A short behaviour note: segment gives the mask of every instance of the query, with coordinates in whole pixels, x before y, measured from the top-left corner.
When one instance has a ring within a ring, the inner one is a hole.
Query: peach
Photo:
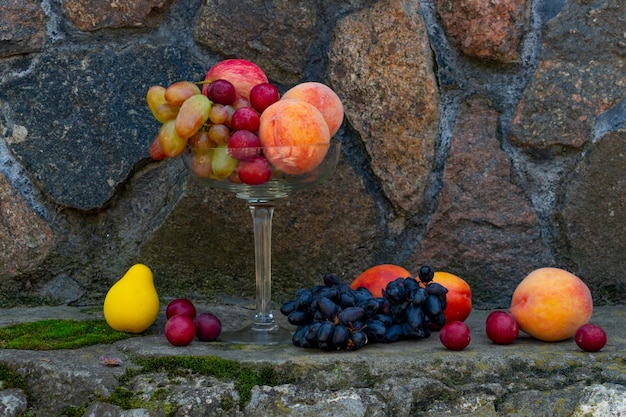
[[[264,72],[255,64],[250,61],[242,59],[227,59],[216,64],[208,70],[204,81],[209,83],[203,85],[202,93],[206,95],[210,82],[220,79],[227,80],[233,84],[235,88],[237,96],[244,98],[249,101],[250,90],[258,84],[267,83],[268,80]]]
[[[288,174],[299,175],[312,171],[322,162],[328,150],[330,135],[327,125],[321,113],[312,105],[302,100],[294,99],[281,100],[271,105],[261,114],[258,134],[262,147],[276,147],[264,149],[264,155],[274,167]]]
[[[449,291],[446,295],[446,307],[444,310],[444,315],[447,323],[455,321],[466,321],[472,310],[472,293],[469,284],[461,278],[448,272],[436,271],[434,275],[433,281],[438,283],[445,287]]]
[[[573,337],[578,329],[589,321],[592,315],[593,305],[590,290],[582,280],[570,272],[557,268],[541,268],[532,272],[519,283],[513,294],[509,311],[518,323],[521,330],[531,336],[543,341],[560,341]]]
[[[376,297],[382,297],[382,290],[385,289],[388,283],[398,278],[405,278],[413,276],[410,272],[403,267],[391,264],[380,264],[367,269],[354,279],[350,285],[353,290],[362,287],[366,288]]]
[[[327,123],[331,138],[338,130],[342,123],[344,115],[344,111],[342,103],[338,96],[330,87],[318,82],[306,82],[297,85],[288,90],[282,97],[284,99],[301,99],[316,107],[322,114]]]

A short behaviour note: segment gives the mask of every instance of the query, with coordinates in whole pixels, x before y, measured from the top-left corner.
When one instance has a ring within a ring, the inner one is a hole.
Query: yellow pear
[[[105,298],[103,310],[105,319],[109,326],[115,330],[130,333],[140,333],[146,330],[156,321],[159,311],[159,299],[154,284],[152,271],[144,264],[135,264],[127,271],[125,275],[110,288]]]

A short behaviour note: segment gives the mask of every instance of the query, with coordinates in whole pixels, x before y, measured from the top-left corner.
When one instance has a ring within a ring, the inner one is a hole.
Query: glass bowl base
[[[228,332],[223,332],[218,339],[225,342],[240,344],[273,345],[282,344],[292,344],[292,332],[289,330],[274,323],[268,324],[259,324],[253,323],[234,331]]]

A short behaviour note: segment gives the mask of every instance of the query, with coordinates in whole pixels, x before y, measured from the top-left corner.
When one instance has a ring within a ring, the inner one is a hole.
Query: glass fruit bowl
[[[213,148],[205,152],[198,152],[191,146],[187,146],[182,155],[185,166],[196,179],[210,187],[224,190],[234,193],[238,198],[251,202],[259,202],[274,201],[288,196],[291,192],[308,188],[326,180],[332,173],[339,159],[341,146],[340,142],[332,141],[328,144],[315,144],[299,146],[280,146],[249,148],[244,150],[251,155],[248,160],[239,161],[229,156],[230,153],[226,147],[220,148]],[[247,183],[240,180],[238,171],[253,164],[258,156],[262,161],[264,157],[269,163],[269,168],[271,176],[265,181],[258,183]],[[311,156],[316,159],[315,166],[310,165],[311,169],[300,169],[298,159]],[[232,164],[224,170],[222,166],[217,174],[213,174],[212,167],[217,160],[222,165]],[[231,158],[225,163],[221,162],[226,158]]]
[[[231,192],[241,199],[246,201],[252,215],[254,236],[256,288],[256,310],[252,323],[239,330],[221,335],[220,340],[236,343],[266,344],[291,343],[292,332],[279,326],[275,321],[271,308],[271,239],[272,219],[276,201],[287,197],[290,193],[311,187],[328,179],[337,165],[341,151],[341,143],[332,139],[330,143],[295,146],[277,146],[229,150],[226,146],[198,149],[188,145],[182,155],[184,164],[190,173],[199,181],[207,186]]]

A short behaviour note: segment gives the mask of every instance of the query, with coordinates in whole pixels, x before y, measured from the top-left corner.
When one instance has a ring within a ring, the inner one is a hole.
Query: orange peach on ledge
[[[382,297],[382,290],[386,288],[388,283],[398,278],[405,278],[413,276],[410,272],[403,267],[391,264],[381,264],[369,268],[361,273],[352,281],[350,285],[353,290],[362,287],[366,288],[371,292],[374,297]]]
[[[316,107],[302,100],[296,99],[282,99],[271,105],[261,114],[258,135],[263,147],[278,147],[264,149],[264,155],[274,167],[288,174],[299,175],[312,171],[322,162],[328,150],[328,145],[330,141],[330,132],[322,114]]]
[[[433,281],[440,284],[449,290],[446,296],[446,307],[444,310],[444,315],[446,319],[446,323],[457,321],[463,322],[470,316],[472,309],[472,294],[470,286],[465,280],[458,276],[447,272],[440,271],[436,271],[434,275]]]
[[[593,304],[590,290],[581,279],[567,271],[556,268],[541,268],[532,272],[520,282],[513,294],[511,307],[509,311],[518,323],[522,331],[540,340],[551,342],[564,340],[574,336],[579,327],[587,323],[592,316]]]

